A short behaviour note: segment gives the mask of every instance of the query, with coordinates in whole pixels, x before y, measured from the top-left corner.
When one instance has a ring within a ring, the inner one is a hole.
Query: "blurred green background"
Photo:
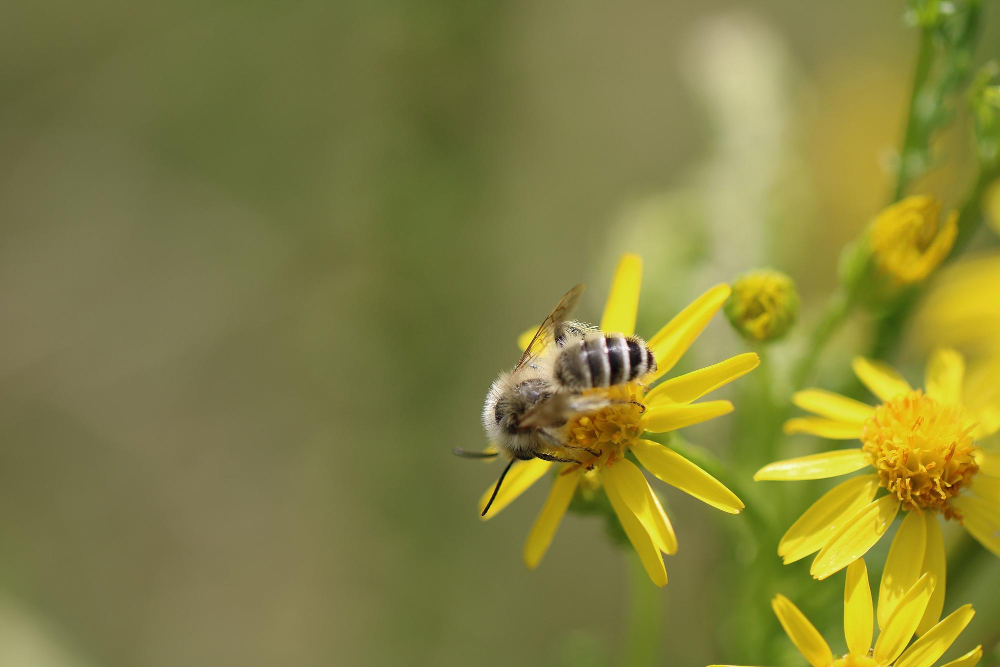
[[[704,2],[547,3],[389,2],[15,2],[0,26],[0,664],[36,666],[312,665],[617,665],[628,630],[627,563],[593,521],[569,516],[537,572],[523,568],[520,547],[546,493],[542,484],[489,523],[477,520],[476,499],[495,480],[496,468],[451,457],[451,447],[484,447],[478,411],[491,379],[516,360],[515,338],[577,281],[590,284],[580,316],[596,321],[620,251],[640,250],[647,265],[638,332],[648,335],[705,288],[760,264],[778,265],[798,279],[807,322],[835,281],[836,255],[890,196],[885,160],[901,135],[917,36],[901,22],[902,3]],[[666,562],[671,582],[663,592],[662,643],[668,665],[702,665],[727,658],[722,621],[734,603],[713,568],[758,557],[720,550],[719,526],[741,522],[672,491],[666,494],[682,549]],[[765,461],[741,460],[741,407],[735,415],[684,433],[748,472]],[[684,361],[687,368],[745,349],[719,317]],[[996,43],[1000,26],[991,16],[981,43]]]

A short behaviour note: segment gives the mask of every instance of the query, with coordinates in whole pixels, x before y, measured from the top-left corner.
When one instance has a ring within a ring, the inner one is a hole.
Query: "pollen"
[[[588,391],[583,398],[592,399],[606,399],[609,404],[597,410],[570,420],[567,425],[567,448],[585,450],[592,458],[584,463],[590,466],[600,461],[610,468],[615,460],[623,457],[626,449],[641,436],[644,429],[641,423],[643,408],[641,401],[641,390],[635,383],[621,387]]]
[[[974,456],[975,445],[971,435],[975,425],[961,406],[941,402],[916,389],[877,407],[874,415],[865,423],[861,438],[864,449],[871,457],[883,487],[899,498],[905,509],[936,511],[948,518],[962,519],[958,511],[949,503],[979,472]]]

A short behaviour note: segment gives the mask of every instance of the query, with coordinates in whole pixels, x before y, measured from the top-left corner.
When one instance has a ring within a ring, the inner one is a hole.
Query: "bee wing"
[[[549,342],[557,337],[563,322],[567,320],[577,304],[584,289],[584,284],[578,284],[566,293],[560,300],[553,310],[543,322],[526,348],[522,356],[514,369],[515,371],[540,353]]]
[[[567,415],[570,411],[570,399],[567,394],[557,393],[548,399],[537,403],[523,415],[518,424],[519,428],[528,428],[541,429],[559,425],[565,423]]]
[[[573,415],[592,413],[614,404],[628,403],[628,401],[613,400],[600,396],[575,396],[565,393],[557,393],[547,400],[539,402],[524,414],[517,426],[523,428],[534,428],[539,429],[562,425]]]

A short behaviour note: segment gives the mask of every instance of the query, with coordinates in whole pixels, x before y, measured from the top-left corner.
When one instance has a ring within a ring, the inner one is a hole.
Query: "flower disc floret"
[[[641,422],[643,408],[641,401],[641,391],[634,384],[623,387],[614,387],[609,390],[594,390],[587,395],[607,399],[613,403],[593,413],[582,414],[571,420],[566,427],[569,446],[597,452],[594,461],[603,460],[608,467],[618,458],[623,457],[625,449],[637,441],[645,430]]]
[[[905,508],[920,511],[926,509],[942,513],[948,518],[957,517],[959,513],[948,502],[969,484],[979,469],[974,456],[974,442],[971,434],[975,426],[961,406],[941,402],[917,389],[877,406],[874,415],[865,422],[861,438],[865,452],[869,454],[878,473],[880,484],[899,499]]]

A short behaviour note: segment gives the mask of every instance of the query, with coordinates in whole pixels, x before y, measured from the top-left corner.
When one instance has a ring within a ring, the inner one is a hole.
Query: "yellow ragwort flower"
[[[931,667],[952,645],[976,613],[970,604],[965,605],[937,623],[907,648],[936,590],[934,576],[925,574],[915,581],[893,605],[893,611],[873,645],[873,603],[866,566],[863,559],[858,559],[847,568],[844,598],[844,630],[848,653],[836,658],[823,637],[796,605],[780,593],[772,601],[772,607],[788,637],[812,667]],[[982,647],[980,646],[965,654],[941,667],[974,667],[982,657]],[[885,603],[884,597],[879,596],[879,612]]]
[[[1000,292],[997,288],[1000,283],[1000,255],[995,252],[971,257],[967,256],[952,264],[935,276],[934,283],[924,298],[912,331],[916,339],[924,346],[951,345],[981,356],[993,356],[1000,360]]]
[[[942,225],[940,221],[941,202],[929,196],[911,196],[887,207],[874,220],[871,232],[871,243],[878,268],[899,284],[909,284],[922,281],[948,256],[957,235],[958,212],[951,212]]]
[[[794,404],[818,416],[790,419],[785,425],[785,433],[805,433],[833,439],[861,439],[860,448],[836,450],[769,464],[757,472],[754,480],[810,480],[835,477],[870,467],[871,473],[846,480],[821,497],[791,526],[779,543],[778,553],[787,565],[819,551],[809,570],[818,580],[828,577],[864,555],[886,533],[900,509],[907,513],[891,545],[882,582],[879,624],[883,629],[897,603],[924,572],[929,572],[938,582],[919,629],[924,632],[939,619],[945,592],[945,553],[938,516],[960,521],[971,535],[991,551],[1000,556],[1000,454],[987,453],[975,441],[1000,429],[1000,405],[992,401],[995,394],[980,395],[965,383],[965,362],[958,352],[945,348],[933,352],[926,369],[925,390],[914,390],[898,372],[879,362],[856,358],[852,368],[863,384],[883,402],[875,407],[821,389],[808,389],[792,395]],[[876,499],[880,487],[888,492]]]
[[[731,289],[725,284],[714,286],[676,316],[647,342],[656,360],[658,370],[627,386],[590,390],[590,394],[635,401],[645,405],[619,402],[593,413],[579,415],[566,425],[566,437],[580,447],[600,451],[588,472],[582,465],[554,463],[536,459],[515,462],[484,521],[494,516],[549,471],[556,472],[549,496],[527,539],[523,554],[526,565],[533,569],[540,563],[578,487],[602,487],[651,580],[660,587],[668,582],[661,553],[674,554],[678,546],[671,523],[639,467],[624,456],[630,450],[646,470],[663,481],[722,511],[737,514],[745,507],[740,499],[711,475],[664,445],[642,438],[644,432],[659,433],[675,430],[729,413],[734,409],[729,401],[693,402],[750,371],[760,363],[756,354],[741,354],[706,368],[660,382],[652,390],[647,389],[673,367],[728,298]],[[643,265],[637,254],[623,256],[615,275],[599,328],[606,332],[634,333]],[[492,486],[481,497],[478,510],[483,511],[493,491]],[[530,334],[519,339],[522,349],[528,345]]]
[[[793,280],[787,275],[778,271],[764,269],[750,272],[738,277],[733,286],[732,294],[725,306],[724,311],[732,326],[748,340],[760,342],[781,337],[789,330],[796,320],[799,307],[799,297]]]

